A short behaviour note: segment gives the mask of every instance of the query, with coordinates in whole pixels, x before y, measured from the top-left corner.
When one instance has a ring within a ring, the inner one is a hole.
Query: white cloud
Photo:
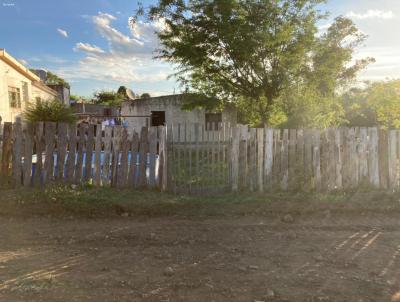
[[[78,64],[58,69],[60,74],[68,79],[88,79],[104,81],[112,81],[117,83],[142,82],[153,82],[164,81],[172,71],[171,66],[159,61],[153,60],[153,52],[159,45],[158,39],[155,32],[164,26],[162,21],[150,23],[140,22],[133,25],[129,34],[124,34],[111,25],[117,18],[111,14],[99,12],[96,16],[90,17],[96,31],[108,42],[108,49],[103,49],[95,45],[83,42],[77,43],[74,48],[75,51],[82,51],[86,55]]]
[[[347,16],[347,17],[360,20],[367,19],[392,19],[396,16],[395,15],[392,10],[387,11],[381,10],[375,10],[371,9],[363,13],[358,13],[351,11],[345,15]]]
[[[61,35],[66,38],[68,38],[68,34],[67,31],[63,30],[64,29],[57,28],[57,32]]]
[[[360,74],[360,80],[383,80],[387,78],[400,78],[400,52],[397,48],[389,47],[370,47],[358,51],[355,55],[355,59],[359,59],[367,57],[374,57],[376,61],[375,63],[370,65],[367,69]]]
[[[27,64],[28,66],[28,62],[26,60],[22,59],[18,59],[18,60],[21,64],[26,66]]]
[[[105,53],[105,51],[99,47],[95,45],[92,45],[88,43],[84,43],[81,42],[77,43],[74,49],[74,51],[78,51],[80,50],[85,52],[90,53],[98,54]]]

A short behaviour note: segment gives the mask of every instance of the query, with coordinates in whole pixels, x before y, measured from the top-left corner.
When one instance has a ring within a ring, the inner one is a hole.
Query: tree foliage
[[[350,65],[355,48],[362,44],[366,37],[360,33],[352,21],[343,17],[338,17],[324,34],[318,36],[317,22],[325,16],[316,8],[324,0],[219,0],[215,1],[195,0],[160,0],[158,4],[149,8],[147,15],[150,19],[162,18],[165,22],[165,29],[157,33],[162,45],[157,57],[173,63],[177,66],[176,76],[182,85],[188,88],[190,93],[199,95],[199,102],[191,101],[187,106],[217,107],[226,103],[233,103],[238,107],[245,119],[254,124],[267,123],[316,124],[312,117],[317,115],[319,120],[329,120],[329,124],[338,123],[343,116],[341,105],[337,98],[337,92],[354,79],[358,71],[364,68],[373,59],[367,58]],[[136,18],[145,12],[142,8]],[[299,113],[307,115],[299,119]],[[313,99],[302,98],[305,94]]]
[[[76,117],[75,116],[70,108],[65,106],[60,100],[53,100],[51,101],[38,101],[32,104],[28,105],[24,112],[24,117],[27,121],[32,123],[37,122],[61,122],[72,123],[76,121]]]
[[[386,81],[371,83],[367,83],[366,88],[354,88],[347,92],[343,97],[343,102],[346,114],[349,125],[356,126],[372,126],[379,125],[384,128],[400,128],[400,80],[392,80],[390,81]]]
[[[124,93],[120,93],[113,91],[101,90],[103,91],[98,91],[94,93],[94,97],[92,101],[92,103],[102,105],[113,106],[117,107],[121,105],[122,103],[126,98]]]
[[[61,85],[65,87],[70,88],[70,84],[62,78],[53,73],[49,71],[48,70],[46,77],[46,82],[44,82],[48,85]]]

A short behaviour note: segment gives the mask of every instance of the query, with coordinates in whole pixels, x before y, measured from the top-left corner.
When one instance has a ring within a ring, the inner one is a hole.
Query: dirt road
[[[351,212],[327,210],[308,215],[292,213],[288,215],[275,214],[255,215],[240,217],[219,217],[191,220],[173,217],[157,218],[140,218],[130,217],[91,219],[69,217],[63,218],[18,218],[0,217],[0,301],[186,301],[249,301],[400,301],[400,217],[398,213]]]

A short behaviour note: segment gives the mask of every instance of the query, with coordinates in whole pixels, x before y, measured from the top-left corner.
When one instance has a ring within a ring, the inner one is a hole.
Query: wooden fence
[[[168,188],[178,192],[192,192],[213,193],[217,191],[231,191],[245,190],[262,192],[273,190],[331,191],[352,189],[361,186],[382,189],[399,190],[400,130],[385,130],[374,127],[370,128],[360,127],[352,128],[306,129],[293,129],[249,128],[245,126],[229,127],[229,125],[219,125],[219,131],[207,131],[202,127],[194,125],[168,126]]]
[[[157,187],[166,188],[163,184],[166,179],[163,173],[163,169],[165,158],[165,127],[142,128],[140,134],[136,132],[130,133],[121,126],[106,126],[103,132],[101,125],[90,125],[86,124],[74,125],[50,123],[24,124],[18,121],[13,124],[6,122],[3,126],[1,145],[1,177],[16,186],[39,186],[54,182],[76,184],[91,183],[96,186],[109,185],[116,187],[144,187],[153,188]]]
[[[241,125],[233,127],[223,124],[205,127],[191,124],[169,125],[165,127],[142,128],[137,132],[129,132],[121,126],[106,126],[103,132],[100,126],[83,124],[75,125],[48,123],[24,124],[19,121],[13,124],[7,123],[0,125],[0,168],[1,178],[9,180],[14,186],[38,186],[53,182],[76,184],[90,182],[95,186],[108,185],[119,187],[138,187],[157,188],[178,193],[212,194],[219,192],[244,190],[253,191],[287,190],[320,191],[347,190],[361,186],[396,191],[399,187],[400,131],[371,128],[363,128],[295,129],[250,128]]]

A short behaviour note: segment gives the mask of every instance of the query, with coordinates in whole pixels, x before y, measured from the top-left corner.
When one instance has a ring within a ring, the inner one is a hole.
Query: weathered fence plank
[[[85,175],[84,179],[86,183],[92,179],[92,162],[93,158],[94,142],[95,142],[94,135],[94,126],[95,125],[91,124],[87,126],[87,136],[85,152]]]
[[[281,189],[286,190],[288,189],[288,167],[289,161],[288,163],[289,151],[289,134],[288,129],[284,129],[283,131],[283,135],[281,149],[281,173],[282,171],[281,180]]]
[[[267,188],[270,189],[272,188],[272,183],[273,163],[273,154],[274,150],[273,139],[273,129],[269,128],[265,128],[265,161],[264,159],[265,166],[264,164],[265,172],[265,183]]]
[[[120,162],[121,140],[122,142],[122,130],[123,130],[121,126],[115,126],[114,128],[114,132],[112,142],[112,152],[111,173],[111,186],[117,187],[117,182],[118,172],[120,168],[119,164]]]
[[[2,154],[1,173],[2,179],[7,179],[9,175],[10,163],[11,162],[12,142],[13,137],[12,134],[12,123],[10,123],[6,122],[5,124],[4,122],[3,133],[3,137]]]
[[[117,180],[117,187],[118,187],[122,188],[127,186],[129,162],[128,163],[129,157],[129,150],[131,145],[131,141],[128,138],[128,132],[126,128],[125,127],[122,131],[121,152],[120,168],[118,169]]]
[[[264,129],[262,128],[258,128],[260,129],[257,129],[257,153],[258,159],[257,159],[258,179],[258,191],[262,193],[264,190],[264,177],[263,179],[264,170]]]
[[[235,127],[233,128],[232,129],[232,150],[231,157],[232,177],[232,190],[234,191],[238,191],[239,187],[239,152],[240,134],[240,129],[239,127]]]
[[[65,162],[67,151],[67,137],[68,125],[64,123],[59,123],[57,126],[57,144],[56,142],[57,150],[56,148],[57,154],[57,173],[55,173],[55,178],[59,181],[63,181],[64,179],[64,174]]]
[[[139,137],[138,133],[134,130],[132,134],[130,150],[131,154],[129,168],[128,185],[133,187],[137,187],[138,186],[137,173],[137,160],[139,149]]]
[[[150,188],[154,188],[156,184],[156,168],[155,163],[156,165],[157,144],[157,128],[155,127],[150,127],[148,135],[149,147],[149,186]]]
[[[148,128],[146,127],[142,127],[140,137],[140,141],[139,152],[140,156],[139,177],[139,186],[144,188],[147,184],[146,170],[147,162],[147,154],[149,149],[148,140]]]
[[[321,175],[320,156],[320,134],[319,130],[313,130],[313,187],[318,191],[320,191],[322,187]]]
[[[370,184],[378,188],[379,188],[380,184],[379,167],[378,146],[378,129],[375,127],[371,128],[368,128],[369,141],[368,146],[368,165]]]
[[[21,166],[23,149],[22,128],[21,119],[17,119],[17,120],[13,125],[13,129],[12,133],[13,135],[12,158],[12,176],[13,182],[16,187],[21,187],[22,168]]]
[[[75,173],[76,150],[77,146],[77,128],[75,124],[71,124],[68,128],[68,154],[66,168],[66,178],[67,182],[71,184],[74,183]]]
[[[103,172],[102,176],[104,186],[105,185],[109,185],[110,183],[110,171],[111,159],[112,153],[111,155],[112,149],[112,135],[113,129],[110,125],[105,127],[104,148],[104,155]]]
[[[393,190],[397,190],[398,188],[398,167],[397,146],[397,130],[390,130],[389,133],[389,153],[388,160],[389,184],[389,188]]]
[[[101,124],[97,124],[96,126],[95,147],[95,156],[93,176],[93,182],[95,186],[100,186],[101,184],[101,161],[102,141],[102,128]]]
[[[385,189],[387,189],[389,184],[388,177],[389,179],[389,175],[388,150],[388,134],[387,130],[383,129],[379,129],[378,153],[379,159],[379,178],[380,188]]]
[[[43,184],[45,184],[52,181],[53,180],[54,164],[54,157],[55,143],[56,123],[52,122],[46,122],[45,127],[45,158],[44,167],[43,180]]]
[[[24,156],[23,165],[23,185],[26,187],[31,185],[32,183],[32,164],[33,146],[34,132],[33,125],[29,123],[30,124],[24,124],[23,127],[23,137],[24,143],[23,158]]]

